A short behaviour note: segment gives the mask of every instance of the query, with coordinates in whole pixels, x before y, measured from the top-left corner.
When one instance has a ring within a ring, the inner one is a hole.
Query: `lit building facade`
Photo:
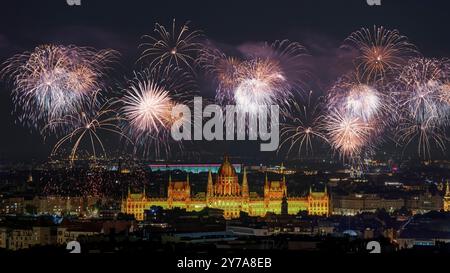
[[[98,197],[90,196],[36,196],[32,199],[26,199],[23,197],[11,197],[0,200],[0,215],[19,215],[23,214],[56,215],[76,215],[89,216],[94,213],[94,207],[98,201],[102,201]]]
[[[444,211],[449,212],[450,210],[450,188],[448,180],[446,183],[446,188],[443,203],[443,207]]]
[[[242,183],[239,183],[238,176],[234,167],[229,161],[226,156],[224,161],[218,170],[217,175],[214,180],[211,171],[209,171],[207,185],[206,194],[202,194],[192,195],[188,177],[183,181],[173,181],[169,176],[168,191],[167,198],[148,198],[145,192],[137,194],[133,194],[129,191],[127,196],[122,202],[122,212],[134,215],[137,220],[144,220],[144,211],[153,206],[159,206],[165,209],[169,209],[177,207],[186,209],[188,211],[199,211],[206,207],[220,209],[224,211],[224,216],[226,219],[237,218],[242,210],[252,216],[264,216],[268,213],[283,214],[281,213],[295,214],[301,211],[307,211],[311,215],[323,215],[328,216],[330,212],[329,196],[325,188],[325,192],[309,192],[308,196],[304,197],[294,197],[288,196],[286,180],[284,174],[280,181],[269,181],[266,175],[264,187],[264,196],[259,196],[255,193],[249,191],[249,187],[246,170],[243,170]]]
[[[56,243],[55,228],[50,226],[30,226],[28,227],[17,227],[13,228],[7,227],[0,227],[0,248],[3,248],[13,250],[24,249],[29,248],[36,245],[50,245]]]

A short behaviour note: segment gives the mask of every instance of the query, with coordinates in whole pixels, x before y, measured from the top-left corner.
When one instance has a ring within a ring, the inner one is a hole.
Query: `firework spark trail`
[[[419,122],[430,122],[430,117],[434,117],[432,120],[439,123],[444,122],[450,113],[450,109],[448,104],[442,98],[445,91],[445,85],[447,78],[444,64],[441,60],[421,58],[414,58],[405,66],[397,79],[392,85],[393,92],[396,96],[399,108],[403,110],[402,114],[411,116]]]
[[[348,46],[356,49],[359,53],[357,60],[358,69],[364,72],[362,76],[370,82],[382,79],[387,75],[395,71],[411,57],[418,55],[417,50],[414,45],[409,42],[407,37],[402,35],[396,30],[388,30],[383,27],[377,27],[375,25],[372,31],[367,28],[362,28],[358,31],[352,33],[345,41],[344,47]]]
[[[447,83],[443,85],[440,93],[440,100],[447,103],[449,106],[450,104],[450,83]],[[449,78],[450,80],[450,77]]]
[[[228,102],[235,103],[238,107],[254,115],[260,106],[267,106],[277,104],[283,107],[289,104],[293,97],[293,92],[300,88],[303,83],[303,78],[307,73],[307,71],[304,59],[307,55],[305,48],[298,43],[287,40],[277,41],[272,44],[265,44],[256,46],[247,52],[242,49],[243,56],[235,57],[230,57],[218,49],[211,46],[203,46],[197,62],[208,72],[215,75],[217,83],[216,98],[220,103]]]
[[[110,64],[116,60],[118,53],[112,50],[103,50],[99,51],[88,48],[72,46],[48,45],[42,45],[29,52],[18,54],[6,61],[1,73],[12,81],[13,85],[12,97],[19,121],[27,126],[37,129],[52,120],[57,119],[69,114],[73,114],[89,104],[93,96],[103,87],[100,81],[108,69]]]
[[[359,117],[366,121],[369,121],[376,118],[382,114],[386,107],[386,99],[384,95],[375,88],[366,84],[361,83],[351,76],[345,76],[340,78],[329,91],[327,96],[328,104],[328,108],[343,108],[351,114]]]
[[[397,128],[396,133],[396,138],[405,148],[412,144],[416,142],[417,148],[417,154],[421,157],[427,158],[431,158],[431,152],[432,148],[437,148],[443,151],[446,149],[446,143],[450,140],[446,134],[443,128],[434,124],[436,123],[432,121],[435,117],[430,117],[428,121],[422,122],[417,122],[417,120],[410,118],[402,118]]]
[[[373,30],[363,28],[352,33],[344,42],[344,47],[349,47],[357,50],[358,54],[356,61],[356,71],[341,78],[331,89],[327,97],[327,107],[330,114],[325,123],[332,147],[340,153],[341,157],[353,160],[373,152],[375,147],[384,139],[382,135],[389,128],[400,121],[396,102],[391,90],[386,91],[385,84],[395,77],[403,65],[411,58],[419,54],[414,45],[409,42],[407,37],[403,36],[396,30],[388,30],[382,27],[374,26]]]
[[[154,68],[158,66],[170,67],[174,65],[178,67],[184,66],[194,71],[193,65],[200,46],[198,41],[202,36],[202,32],[197,30],[191,31],[188,26],[188,21],[180,27],[176,26],[175,18],[173,19],[172,28],[168,30],[166,27],[158,23],[155,24],[154,32],[155,36],[145,35],[141,38],[150,40],[149,42],[143,43],[139,46],[144,48],[141,56],[138,60],[149,60],[149,67]]]
[[[123,108],[124,113],[130,121],[130,125],[144,132],[152,133],[152,131],[158,132],[160,127],[165,127],[167,123],[169,123],[171,119],[171,109],[173,108],[174,104],[167,91],[153,82],[139,82],[137,86],[132,86],[130,92],[124,97],[123,101],[125,105]]]
[[[336,117],[327,121],[325,127],[331,136],[335,127],[340,125],[331,123],[334,122],[344,123],[346,119],[349,124],[358,121],[355,125],[360,123],[371,130],[365,132],[365,140],[356,145],[357,149],[354,151],[363,151],[368,154],[374,150],[384,139],[382,135],[395,121],[395,109],[391,97],[382,93],[372,86],[360,82],[360,74],[356,71],[340,78],[330,90],[327,96],[327,108],[330,115]],[[332,145],[341,155],[345,159],[349,157],[355,156],[360,158],[361,154],[354,152],[349,153],[348,148],[340,143],[333,143],[342,140],[339,138],[330,138]],[[337,108],[339,112],[337,117],[335,112]]]
[[[85,141],[91,149],[94,160],[97,158],[97,151],[96,147],[100,147],[101,150],[104,156],[106,156],[106,152],[100,133],[103,132],[107,132],[115,134],[125,138],[129,141],[131,141],[127,136],[122,133],[121,129],[117,123],[121,120],[117,113],[113,108],[115,103],[108,101],[96,110],[94,105],[88,112],[82,111],[76,114],[71,115],[67,115],[61,118],[53,120],[42,129],[45,130],[61,126],[69,128],[70,132],[59,139],[52,151],[52,155],[56,154],[62,146],[68,143],[73,143],[69,158],[72,161],[76,159],[80,146]]]
[[[397,126],[395,136],[399,144],[406,147],[412,143],[417,143],[417,147],[418,155],[423,157],[430,158],[431,154],[431,149],[434,147],[444,151],[448,138],[445,133],[446,128],[449,124],[450,112],[450,104],[446,100],[448,79],[447,61],[443,60],[422,58],[413,58],[409,62],[402,70],[397,80],[392,83],[390,87],[393,91],[399,111],[399,122]]]
[[[320,112],[320,98],[313,102],[311,101],[312,91],[310,91],[306,103],[300,104],[295,103],[294,110],[290,114],[286,116],[288,122],[282,125],[282,131],[280,137],[283,141],[279,144],[281,149],[284,145],[289,145],[287,153],[288,155],[294,147],[298,145],[297,155],[301,155],[304,149],[306,155],[313,154],[313,142],[318,141],[328,143],[326,136],[323,131],[322,125],[320,121],[323,119]]]
[[[383,102],[378,93],[375,89],[366,85],[359,85],[351,88],[348,95],[346,100],[345,105],[346,110],[354,115],[362,118],[363,120],[368,121],[378,114],[379,109],[380,109]]]
[[[242,111],[247,111],[253,114],[257,113],[259,106],[282,105],[287,102],[291,95],[289,91],[289,85],[280,67],[275,63],[268,60],[255,59],[244,64],[239,71],[240,81],[234,92],[234,100],[238,109]]]
[[[338,110],[334,109],[326,118],[325,125],[328,131],[328,138],[333,149],[338,151],[343,159],[348,159],[352,161],[357,161],[366,151],[370,151],[370,137],[371,133],[374,129],[371,125],[363,121],[361,118],[350,115],[347,113],[342,113]]]
[[[180,104],[188,104],[187,94],[193,94],[194,83],[189,75],[176,67],[172,67],[169,69],[146,70],[141,73],[135,73],[134,79],[130,80],[128,85],[124,90],[124,95],[121,101],[122,105],[121,110],[121,114],[125,120],[124,129],[135,142],[135,153],[140,151],[146,156],[153,153],[157,157],[163,154],[169,154],[170,150],[170,133],[171,127],[176,119],[172,117],[172,109]],[[186,116],[186,121],[191,121]],[[178,142],[179,148],[182,143]]]
[[[301,90],[305,87],[305,78],[309,76],[309,70],[306,61],[309,55],[305,47],[299,43],[284,39],[286,40],[277,40],[271,44],[265,43],[261,46],[252,47],[248,52],[242,52],[246,54],[249,60],[260,59],[268,61],[273,63],[279,67],[287,82],[291,88],[290,92]]]
[[[212,75],[215,79],[217,85],[216,94],[216,100],[222,104],[232,100],[234,91],[238,84],[239,84],[240,78],[239,72],[244,61],[239,58],[228,56],[218,49],[210,46],[203,46],[200,50],[199,56],[196,61],[200,67],[201,67],[205,70],[207,74]]]
[[[142,36],[150,41],[139,45],[144,48],[140,60],[149,61],[148,70],[137,74],[125,89],[124,97],[120,99],[122,117],[118,117],[114,110],[105,110],[104,117],[97,96],[104,87],[103,78],[118,54],[114,51],[72,46],[44,45],[37,47],[31,52],[15,55],[4,63],[0,75],[9,79],[13,83],[12,98],[19,121],[32,129],[38,129],[45,137],[51,134],[64,135],[55,146],[54,152],[58,151],[65,143],[72,142],[70,160],[75,158],[82,142],[89,142],[95,158],[99,148],[106,152],[98,132],[103,129],[128,138],[119,130],[123,127],[137,143],[134,149],[154,150],[157,155],[162,148],[169,155],[169,141],[170,127],[174,122],[170,110],[181,103],[189,103],[186,97],[193,90],[192,73],[196,63],[214,76],[217,82],[216,99],[222,103],[231,102],[250,114],[256,114],[261,106],[280,105],[282,118],[290,119],[291,123],[282,128],[283,145],[289,144],[288,154],[297,144],[299,154],[303,151],[312,152],[313,138],[328,142],[343,158],[354,160],[371,152],[384,137],[383,133],[393,126],[396,141],[405,147],[417,142],[418,155],[430,157],[433,146],[443,150],[448,140],[447,134],[450,123],[450,64],[448,60],[429,59],[420,57],[414,45],[397,31],[374,26],[373,30],[363,28],[351,34],[344,42],[344,46],[357,50],[356,71],[352,76],[345,75],[327,92],[325,108],[328,115],[321,124],[315,116],[315,111],[295,103],[296,94],[305,87],[304,80],[308,71],[305,59],[308,55],[304,47],[298,43],[287,40],[239,47],[236,55],[230,56],[215,47],[200,44],[201,32],[189,29],[187,23],[178,27],[173,19],[171,28],[155,23],[154,35]],[[289,112],[297,107],[298,117]],[[122,122],[120,128],[115,122]]]

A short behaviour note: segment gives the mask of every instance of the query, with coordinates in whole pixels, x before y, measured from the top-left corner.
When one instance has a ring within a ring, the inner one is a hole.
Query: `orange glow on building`
[[[446,188],[443,203],[444,208],[443,206],[444,211],[449,212],[450,210],[450,188],[448,180],[446,183]]]
[[[188,175],[185,181],[173,181],[169,176],[168,193],[167,198],[148,198],[144,192],[139,194],[133,194],[129,191],[128,195],[122,202],[122,212],[134,215],[137,220],[143,220],[145,210],[153,206],[159,206],[167,209],[171,209],[176,207],[185,209],[188,211],[199,211],[206,207],[217,208],[223,210],[225,219],[238,218],[241,211],[245,212],[252,216],[264,216],[268,213],[282,214],[283,210],[290,214],[296,214],[300,211],[307,211],[311,215],[323,215],[328,216],[330,212],[329,201],[329,196],[326,190],[323,192],[309,192],[308,196],[304,197],[293,197],[288,195],[286,179],[284,173],[281,181],[269,181],[266,175],[264,187],[264,196],[260,197],[255,193],[250,193],[248,183],[246,170],[244,169],[242,180],[242,184],[239,184],[238,176],[233,166],[229,161],[227,156],[218,171],[214,181],[211,171],[208,173],[208,177],[206,195],[192,195]]]

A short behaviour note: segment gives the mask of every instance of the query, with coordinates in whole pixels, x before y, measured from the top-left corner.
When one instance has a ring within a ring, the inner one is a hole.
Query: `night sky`
[[[99,49],[110,48],[117,50],[121,53],[120,63],[116,65],[113,74],[118,81],[132,74],[139,52],[138,47],[142,35],[151,33],[156,22],[167,25],[175,18],[180,23],[189,20],[191,27],[202,30],[210,40],[225,46],[236,47],[249,43],[285,39],[299,42],[305,46],[313,57],[315,76],[319,79],[312,85],[320,93],[335,80],[337,76],[345,72],[347,60],[343,59],[338,49],[344,39],[352,32],[362,27],[384,26],[390,29],[397,29],[419,48],[422,54],[428,57],[449,57],[449,21],[450,2],[446,0],[381,0],[382,6],[368,6],[365,0],[344,0],[326,1],[322,0],[266,1],[241,0],[213,1],[190,0],[176,1],[119,1],[81,0],[81,6],[68,6],[65,0],[47,0],[24,1],[8,0],[1,3],[0,12],[0,63],[17,53],[32,49],[36,46],[44,43],[73,44],[80,46],[91,46]],[[33,158],[42,159],[48,156],[54,141],[50,140],[45,144],[39,135],[15,123],[15,118],[11,115],[12,107],[9,87],[0,83],[0,116],[2,124],[0,139],[0,160],[27,160]],[[231,153],[252,154],[256,149],[249,148],[241,149],[229,143],[220,142],[216,147],[218,153],[234,149]],[[211,147],[213,143],[202,143],[199,148]]]

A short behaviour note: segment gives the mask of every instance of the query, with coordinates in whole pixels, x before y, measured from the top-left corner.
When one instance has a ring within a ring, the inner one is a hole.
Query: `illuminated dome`
[[[220,167],[218,171],[218,175],[224,177],[232,177],[236,176],[236,172],[233,166],[229,161],[228,156],[225,156],[224,161]]]

